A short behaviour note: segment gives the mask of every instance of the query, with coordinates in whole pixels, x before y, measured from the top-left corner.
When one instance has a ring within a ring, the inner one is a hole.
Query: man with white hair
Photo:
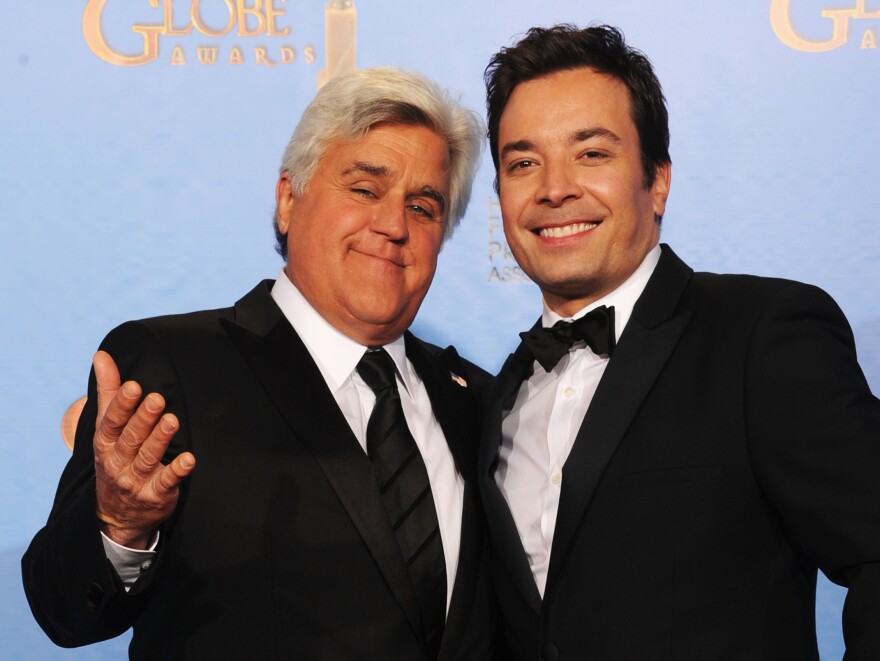
[[[97,354],[72,458],[62,476],[51,515],[23,558],[24,585],[35,617],[54,643],[77,647],[133,630],[131,659],[479,659],[489,656],[493,614],[483,561],[483,529],[474,487],[478,396],[486,375],[449,349],[430,347],[407,332],[432,280],[439,251],[466,209],[482,137],[481,121],[422,76],[389,69],[362,70],[327,83],[308,107],[286,149],[276,189],[276,232],[286,265],[275,282],[265,281],[230,308],[130,322],[110,332]]]

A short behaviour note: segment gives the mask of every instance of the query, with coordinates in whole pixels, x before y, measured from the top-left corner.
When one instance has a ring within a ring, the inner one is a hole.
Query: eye
[[[607,153],[603,151],[595,149],[588,149],[582,153],[581,158],[588,160],[600,160],[604,159],[608,157]]]
[[[421,218],[427,221],[434,221],[436,218],[436,212],[432,208],[416,203],[411,203],[408,207],[409,210],[413,212]]]
[[[365,188],[358,188],[356,187],[351,189],[352,192],[362,197],[374,198],[377,196],[373,192]]]
[[[534,162],[529,159],[520,159],[522,160],[515,161],[509,164],[507,168],[509,172],[513,172],[517,170],[525,170],[533,166]]]

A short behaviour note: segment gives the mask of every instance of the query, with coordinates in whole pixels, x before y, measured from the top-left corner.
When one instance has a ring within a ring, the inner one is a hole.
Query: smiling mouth
[[[554,227],[539,228],[533,231],[541,237],[546,238],[562,238],[589,231],[597,227],[601,223],[595,222],[581,222],[562,226]]]

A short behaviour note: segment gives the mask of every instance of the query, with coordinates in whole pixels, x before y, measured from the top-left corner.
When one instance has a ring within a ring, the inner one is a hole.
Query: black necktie
[[[438,522],[426,467],[405,420],[396,383],[394,362],[384,349],[368,350],[358,364],[357,371],[376,396],[376,402],[367,426],[367,451],[406,566],[413,583],[422,611],[428,649],[436,658],[445,623],[447,586],[445,562]]]
[[[558,321],[552,328],[538,327],[519,334],[523,342],[534,357],[547,372],[551,371],[561,358],[576,341],[583,340],[598,355],[611,355],[615,346],[614,331],[614,307],[600,306],[574,322]]]

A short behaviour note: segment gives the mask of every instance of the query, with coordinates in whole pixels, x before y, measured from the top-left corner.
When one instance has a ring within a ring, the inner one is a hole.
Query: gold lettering
[[[187,24],[186,28],[176,30],[173,25],[173,0],[164,0],[163,6],[164,26],[164,36],[186,36],[192,31],[192,24]]]
[[[304,47],[304,56],[306,64],[312,64],[315,60],[315,55],[314,48],[311,44]]]
[[[219,30],[213,30],[207,26],[201,16],[200,11],[201,0],[192,0],[190,15],[192,23],[201,34],[210,37],[221,37],[226,35],[233,29],[236,19],[236,12],[231,0],[223,0],[227,7],[229,16],[228,22],[225,27]]]
[[[876,49],[877,47],[876,36],[874,32],[871,28],[868,28],[863,35],[860,46],[861,49]]]
[[[185,66],[186,64],[185,54],[182,46],[178,45],[179,46],[175,46],[172,52],[170,60],[171,65],[176,66]]]
[[[262,13],[263,0],[254,0],[254,7],[247,6],[246,0],[237,0],[238,18],[238,36],[247,37],[259,36],[265,29],[266,25],[266,21]],[[257,27],[251,31],[248,27],[248,17],[254,17],[257,22]]]
[[[152,8],[162,12],[162,23],[135,24],[130,27],[131,31],[142,38],[144,44],[138,53],[129,54],[115,50],[108,42],[102,28],[102,16],[108,0],[87,0],[82,17],[82,26],[84,38],[91,51],[102,60],[118,66],[138,66],[154,61],[158,58],[160,37],[167,36],[185,37],[191,34],[193,29],[209,38],[219,38],[229,35],[237,25],[237,35],[244,37],[255,37],[264,33],[271,37],[284,37],[290,34],[292,28],[279,26],[279,18],[286,14],[282,6],[288,0],[222,0],[228,14],[228,21],[221,27],[209,25],[202,14],[202,0],[189,0],[189,22],[182,26],[174,24],[174,0],[147,0]],[[296,50],[290,46],[282,46],[279,50],[279,58],[272,60],[266,47],[255,47],[256,63],[271,67],[294,62],[296,58]],[[214,65],[218,60],[219,51],[217,47],[200,46],[195,50],[200,64]],[[179,44],[172,51],[169,62],[176,67],[186,65],[186,53]],[[241,48],[235,45],[229,53],[229,64],[244,64],[244,57]],[[303,51],[306,63],[313,63],[315,59],[314,46],[306,46]]]
[[[206,65],[212,65],[216,63],[219,51],[218,47],[214,46],[212,47],[197,47],[197,56],[200,64]]]
[[[267,56],[266,48],[262,47],[255,47],[255,64],[264,64],[272,68],[276,67],[276,63],[271,61]]]
[[[276,9],[274,6],[274,0],[267,0],[266,7],[267,36],[272,37],[284,37],[289,35],[290,31],[290,27],[288,26],[280,30],[277,29],[275,21],[276,17],[284,15],[284,9]],[[286,2],[286,0],[279,0],[282,2]]]
[[[880,18],[880,9],[872,11],[865,8],[866,0],[857,0],[854,16],[855,18],[864,19],[873,19]]]
[[[120,66],[138,66],[154,61],[158,56],[159,35],[163,32],[163,25],[151,25],[133,26],[132,31],[142,36],[144,45],[142,54],[136,55],[126,55],[113,50],[106,41],[101,30],[101,15],[107,0],[89,0],[83,14],[83,32],[86,43],[95,55],[108,63]],[[153,8],[158,8],[158,0],[148,0]]]
[[[770,13],[770,20],[772,28],[779,39],[790,48],[800,51],[814,53],[830,51],[843,45],[848,40],[849,24],[849,19],[857,17],[864,13],[864,0],[859,0],[855,9],[828,9],[822,10],[821,15],[832,20],[833,29],[831,38],[824,41],[815,41],[809,40],[795,30],[790,19],[790,10],[791,0],[771,0]]]

